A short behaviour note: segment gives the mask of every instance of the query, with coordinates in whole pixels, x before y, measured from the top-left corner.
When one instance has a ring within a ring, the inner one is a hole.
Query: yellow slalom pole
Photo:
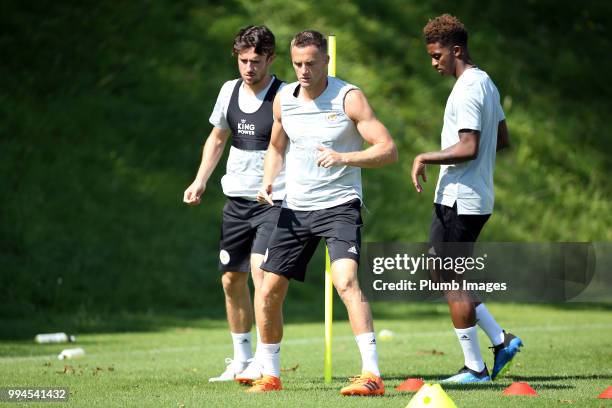
[[[331,76],[336,76],[336,39],[335,35],[329,35],[328,40],[328,53],[330,57],[330,59],[328,67],[328,75]]]
[[[331,383],[332,379],[332,333],[333,311],[333,285],[331,277],[331,270],[329,253],[326,247],[325,276],[325,339],[324,362],[324,379],[325,383]]]
[[[331,271],[331,264],[328,250],[326,246],[325,277],[325,332],[324,369],[324,379],[325,383],[331,383],[332,379],[332,333],[333,311],[333,285]],[[328,53],[330,57],[328,68],[328,76],[336,76],[336,39],[335,35],[329,35],[328,40]]]

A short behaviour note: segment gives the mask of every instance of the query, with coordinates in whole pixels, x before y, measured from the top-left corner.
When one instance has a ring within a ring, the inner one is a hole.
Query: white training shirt
[[[480,131],[478,155],[476,159],[454,165],[441,165],[435,196],[435,203],[451,207],[457,202],[457,214],[492,214],[494,203],[493,173],[495,164],[498,128],[499,122],[506,118],[501,106],[499,92],[487,73],[477,68],[468,68],[457,80],[447,101],[441,138],[441,146],[443,150],[459,142],[459,130],[468,129]]]
[[[257,193],[262,185],[264,171],[263,167],[266,150],[244,150],[231,146],[226,166],[226,174],[222,177],[221,182],[224,194],[229,197],[239,197],[251,200],[256,200]],[[229,129],[227,118],[228,108],[232,93],[239,78],[226,82],[222,86],[209,121],[214,126],[220,129]],[[269,89],[274,81],[272,79],[267,86],[254,96],[244,91],[244,84],[240,87],[238,95],[238,103],[240,110],[246,113],[253,113],[259,109]],[[283,200],[285,196],[285,172],[283,168],[273,184],[273,200]],[[278,92],[287,84],[281,83]]]
[[[348,91],[358,88],[334,77],[327,77],[328,85],[322,94],[314,100],[306,102],[299,99],[293,95],[299,83],[295,82],[286,86],[280,91],[281,117],[283,127],[289,139],[288,151],[285,158],[287,177],[287,192],[284,206],[294,210],[311,211],[329,208],[348,202],[356,198],[362,200],[361,168],[351,166],[334,166],[327,168],[317,166],[317,159],[320,153],[317,147],[327,147],[342,153],[362,150],[363,139],[357,130],[355,123],[349,118],[344,110],[344,100]]]

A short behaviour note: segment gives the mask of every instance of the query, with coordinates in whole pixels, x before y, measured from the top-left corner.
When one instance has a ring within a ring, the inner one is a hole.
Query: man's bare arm
[[[420,161],[426,164],[455,164],[476,159],[478,155],[478,151],[480,132],[472,130],[464,130],[459,132],[459,142],[443,150],[439,151],[429,152],[420,154]]]
[[[424,153],[417,155],[413,162],[411,175],[412,183],[419,194],[423,190],[418,179],[420,175],[425,183],[427,181],[426,172],[426,164],[455,164],[476,159],[478,155],[478,151],[480,132],[475,130],[463,129],[459,132],[459,142],[443,150]]]
[[[191,205],[196,205],[200,203],[200,198],[206,188],[206,185],[212,173],[216,167],[221,157],[230,133],[229,129],[221,129],[214,126],[206,141],[203,149],[201,162],[196,176],[193,182],[184,192],[184,202]]]
[[[496,152],[506,148],[510,147],[510,143],[508,130],[507,125],[505,120],[501,120],[498,125],[497,142]]]
[[[262,186],[257,196],[258,202],[267,202],[274,206],[272,199],[272,184],[282,169],[284,161],[286,148],[288,143],[288,138],[282,126],[280,99],[280,95],[277,94],[273,103],[274,120],[271,133],[271,137],[264,161],[264,173]]]
[[[366,168],[374,168],[383,166],[397,161],[398,157],[397,149],[387,129],[378,119],[374,113],[362,91],[358,89],[354,89],[347,93],[344,104],[346,113],[350,119],[354,121],[360,134],[371,146],[361,151],[340,153],[328,148],[319,147],[320,153],[317,164],[324,167],[339,166],[345,165]]]

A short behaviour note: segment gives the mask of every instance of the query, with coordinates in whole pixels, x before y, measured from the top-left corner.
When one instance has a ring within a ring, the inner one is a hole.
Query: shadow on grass
[[[286,390],[291,391],[311,392],[316,390],[317,391],[329,391],[338,392],[338,397],[340,397],[339,390],[343,387],[347,385],[347,382],[342,382],[344,383],[338,385],[332,384],[316,387],[306,387],[292,384],[285,388]],[[403,397],[403,395],[399,393],[389,393],[385,392],[385,394],[381,395],[368,396],[366,397],[356,395],[354,396],[345,396],[341,398],[353,398],[357,399],[362,398],[376,398],[374,399],[383,398],[394,398]]]
[[[2,317],[0,327],[0,340],[32,340],[36,334],[43,333],[64,332],[75,335],[93,333],[151,332],[176,327],[190,327],[202,329],[221,329],[227,327],[226,317],[223,302],[219,301],[214,307],[191,309],[132,311],[77,310],[73,313],[63,313],[43,312],[33,313],[25,317]],[[285,324],[322,323],[324,319],[324,301],[309,301],[292,299],[289,295],[284,307]],[[432,318],[438,315],[435,309],[420,305],[401,305],[401,308],[395,309],[386,307],[383,309],[377,308],[376,319],[393,318],[405,320]],[[334,309],[334,322],[343,322],[348,320],[346,310],[337,298]]]
[[[443,387],[448,390],[473,391],[480,391],[488,389],[496,390],[495,389],[501,390],[507,388],[509,384],[491,383],[487,383],[485,384],[476,384],[472,385],[460,384],[442,384]],[[531,384],[532,387],[536,389],[571,389],[575,388],[574,386],[565,384]]]
[[[467,391],[481,391],[485,389],[504,389],[508,385],[492,382],[487,383],[471,384],[440,384],[446,389],[457,389]],[[396,381],[403,381],[409,378],[419,378],[423,380],[427,383],[438,383],[443,379],[455,374],[441,375],[437,375],[413,373],[410,373],[404,376],[400,375],[388,376],[384,376],[385,382]]]
[[[574,380],[607,379],[612,378],[612,376],[606,375],[578,375],[574,376],[505,376],[501,381],[505,380],[530,382],[535,388],[544,389],[571,389],[576,387],[566,384],[533,384],[533,382],[559,381]],[[508,385],[507,381],[506,383],[497,382],[493,382],[474,384],[441,384],[446,389],[454,389],[466,391],[477,391],[485,389],[505,389]],[[405,375],[398,375],[384,376],[385,382],[398,381],[403,381],[409,378],[420,378],[426,382],[437,383],[443,379],[449,377],[454,374],[441,375],[437,375],[413,373],[409,373]]]
[[[586,375],[564,375],[534,376],[519,376],[509,375],[505,377],[514,381],[556,381],[579,380],[601,380],[603,379],[608,380],[612,379],[612,375],[606,374],[588,374]]]
[[[485,390],[500,391],[508,387],[508,384],[491,382],[482,384],[441,384],[445,390],[469,391],[487,391]],[[323,390],[332,390],[340,388],[347,384],[347,379],[343,377],[333,377],[334,384],[325,385],[309,386],[292,385],[290,390],[303,391],[313,391],[314,389]],[[553,389],[551,390],[570,389],[576,388],[574,386],[565,384],[532,384],[533,388],[544,390]],[[393,377],[383,376],[387,391],[396,391],[394,387],[390,387],[390,382],[394,380],[403,380],[407,377]],[[417,374],[412,376],[424,379],[427,382],[436,383],[440,380],[440,376],[423,375]],[[379,397],[395,397],[399,395],[410,395],[415,394],[410,392],[392,392]]]
[[[582,303],[584,302],[577,303],[570,302],[568,303],[563,303],[543,304],[543,306],[547,306],[552,309],[563,310],[573,310],[577,311],[586,310],[594,311],[598,310],[603,311],[612,311],[612,303],[606,302],[598,302]],[[537,303],[533,305],[538,305]]]
[[[40,312],[26,316],[9,317],[3,316],[0,320],[0,340],[31,340],[37,333],[62,332],[78,335],[87,333],[144,332],[163,330],[168,328],[183,327],[206,329],[218,329],[227,328],[227,324],[223,302],[219,300],[214,306],[194,309],[165,309],[141,311],[105,311],[80,309],[70,314],[64,313]],[[375,321],[383,319],[398,320],[405,322],[415,321],[449,319],[446,304],[430,303],[411,303],[377,302],[371,304]],[[294,285],[295,289],[291,289],[284,306],[285,324],[324,323],[324,303],[322,299],[309,297],[312,293],[311,289],[300,285]],[[542,308],[569,310],[607,310],[612,308],[610,304],[584,304],[548,305],[541,304]],[[346,309],[336,295],[334,301],[334,322],[344,322],[348,320]],[[541,377],[545,382],[548,377]],[[562,377],[568,379],[572,377]]]
[[[36,334],[43,333],[64,332],[75,335],[93,333],[147,332],[179,327],[194,327],[206,329],[214,329],[226,327],[227,324],[223,315],[217,313],[210,317],[202,311],[186,311],[144,312],[140,313],[134,312],[99,313],[93,312],[89,313],[79,312],[70,315],[62,314],[37,314],[26,319],[22,318],[3,318],[0,327],[0,340],[32,340]]]

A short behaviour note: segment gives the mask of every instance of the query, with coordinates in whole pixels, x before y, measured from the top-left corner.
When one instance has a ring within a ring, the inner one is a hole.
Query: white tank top
[[[310,211],[334,207],[352,200],[356,198],[362,200],[361,168],[351,166],[335,166],[327,168],[317,166],[316,161],[319,154],[317,147],[323,146],[342,153],[362,150],[363,140],[356,127],[355,123],[349,118],[344,110],[344,100],[347,92],[357,87],[334,77],[327,77],[328,85],[324,92],[313,101],[304,102],[294,96],[299,83],[295,82],[286,86],[280,91],[281,117],[283,127],[289,138],[289,145],[285,160],[286,170],[286,197],[283,205],[291,209]]]

